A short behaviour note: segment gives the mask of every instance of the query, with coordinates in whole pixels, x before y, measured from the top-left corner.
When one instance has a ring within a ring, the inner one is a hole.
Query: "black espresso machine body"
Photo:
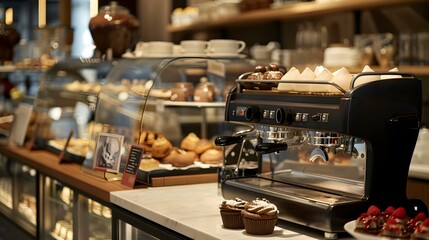
[[[377,74],[384,75],[393,73],[361,73],[354,77],[349,91],[342,90],[340,94],[309,94],[272,91],[248,90],[244,86],[252,80],[237,80],[237,87],[230,92],[227,98],[225,117],[226,121],[250,126],[263,131],[256,136],[264,135],[263,129],[280,129],[284,131],[291,130],[298,133],[304,133],[303,142],[326,154],[327,149],[319,146],[331,146],[319,144],[309,136],[316,135],[334,142],[344,138],[343,150],[356,158],[363,156],[364,160],[353,160],[364,165],[355,168],[362,172],[362,176],[355,178],[347,178],[347,171],[339,167],[332,176],[328,174],[308,174],[307,169],[320,167],[310,163],[303,168],[297,170],[286,168],[279,170],[264,171],[264,166],[261,159],[258,175],[252,176],[233,177],[222,180],[222,193],[225,200],[238,197],[249,201],[258,198],[265,198],[277,205],[280,219],[296,223],[330,233],[344,232],[344,224],[355,219],[371,205],[376,205],[383,211],[387,206],[404,207],[410,217],[422,211],[427,213],[427,208],[422,201],[415,199],[407,199],[406,188],[409,167],[420,126],[422,97],[421,83],[413,74],[396,73],[393,79],[374,81],[354,87],[355,83],[361,78]],[[256,148],[260,156],[288,148],[284,141],[265,141],[263,137],[258,137]],[[363,152],[356,151],[353,146],[359,143],[364,143],[365,148]],[[217,139],[217,145],[227,145],[229,141],[221,138]],[[335,169],[335,164],[326,164],[321,167]],[[343,172],[343,177],[338,177],[339,172]],[[280,83],[287,83],[287,80],[280,80]],[[293,84],[301,84],[298,80]],[[336,84],[332,85],[341,90]],[[354,168],[344,167],[349,170]]]

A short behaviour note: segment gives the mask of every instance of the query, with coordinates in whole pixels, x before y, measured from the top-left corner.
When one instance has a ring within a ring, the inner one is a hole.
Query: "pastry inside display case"
[[[21,218],[29,222],[34,226],[36,225],[37,210],[36,193],[36,186],[35,182],[36,176],[36,170],[25,165],[20,164],[15,162],[14,167],[14,171],[16,171],[18,182],[17,186],[20,186],[17,192],[18,192],[17,198],[18,202],[17,210]]]
[[[54,239],[73,239],[73,207],[74,191],[68,187],[57,181],[53,179],[46,177],[45,180],[47,188],[46,195],[46,209],[44,213],[46,218],[47,229],[50,229],[49,235]]]
[[[0,156],[0,170],[1,174],[0,183],[0,203],[10,209],[12,209],[12,178],[13,178],[11,169],[10,165],[11,165],[10,161],[5,157],[4,156]]]
[[[100,131],[100,127],[93,123],[93,115],[97,99],[97,95],[113,63],[110,61],[102,61],[99,59],[70,59],[58,63],[48,70],[42,77],[38,94],[34,106],[36,115],[35,128],[33,135],[34,143],[35,148],[39,148],[46,149],[55,153],[60,153],[66,148],[63,155],[64,159],[69,161],[82,162],[85,157],[89,143],[89,137],[93,131]]]
[[[48,222],[49,235],[54,239],[68,240],[73,238],[74,233],[73,228],[73,219],[88,219],[88,231],[86,233],[90,239],[111,239],[111,209],[98,202],[78,194],[79,201],[74,202],[76,193],[70,188],[54,180],[50,179],[45,181],[47,181],[51,187],[49,190],[50,196],[47,203],[50,207],[46,212],[49,220]],[[84,209],[81,214],[73,215],[73,211],[74,207]],[[80,231],[79,233],[75,233],[79,239]],[[76,206],[76,204],[81,204],[80,206]],[[81,229],[82,232],[85,232]]]
[[[223,152],[213,144],[213,139],[220,134],[231,131],[229,126],[224,123],[224,99],[225,93],[240,73],[253,70],[254,66],[247,59],[239,58],[222,59],[190,57],[171,58],[173,59],[157,58],[122,59],[113,67],[108,76],[107,81],[100,92],[95,117],[95,124],[103,126],[101,132],[92,135],[89,153],[83,167],[92,168],[107,166],[104,162],[109,162],[108,156],[114,151],[118,157],[115,161],[120,161],[111,170],[109,166],[106,171],[122,172],[132,145],[137,145],[143,148],[144,152],[137,176],[137,181],[154,186],[154,178],[163,178],[169,176],[206,174],[215,173],[223,160]],[[118,141],[114,138],[122,139],[121,144],[112,144]],[[104,140],[106,136],[112,142],[108,143]]]

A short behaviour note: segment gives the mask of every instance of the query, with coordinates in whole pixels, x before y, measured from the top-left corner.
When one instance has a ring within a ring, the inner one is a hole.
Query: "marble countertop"
[[[115,191],[110,193],[110,199],[113,204],[128,210],[193,239],[232,239],[236,240],[245,239],[260,239],[261,236],[250,235],[246,233],[244,229],[236,230],[232,230],[223,228],[218,206],[222,202],[223,198],[220,194],[217,183],[208,183],[206,184],[198,184],[178,186],[150,188],[146,189],[136,189],[121,191]],[[263,236],[269,239],[288,239],[292,240],[323,239],[323,233],[302,227],[281,225],[280,222],[275,228],[273,234]]]

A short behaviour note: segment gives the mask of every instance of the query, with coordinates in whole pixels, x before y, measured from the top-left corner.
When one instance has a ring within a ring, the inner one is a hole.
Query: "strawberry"
[[[385,209],[384,214],[385,215],[392,215],[395,210],[393,206],[389,206]]]
[[[395,211],[394,211],[392,215],[397,218],[403,219],[408,217],[407,216],[405,209],[402,207],[397,208]]]
[[[381,211],[380,210],[377,206],[373,205],[371,205],[368,209],[367,213],[372,216],[377,216],[381,215]]]
[[[386,224],[390,225],[394,224],[392,225],[398,224],[395,218],[394,217],[390,217],[392,218],[389,218],[387,222],[386,223]]]
[[[426,218],[426,214],[423,212],[421,212],[417,214],[414,219],[416,221],[422,221]]]
[[[425,226],[429,227],[429,218],[428,218],[421,224],[424,226]]]

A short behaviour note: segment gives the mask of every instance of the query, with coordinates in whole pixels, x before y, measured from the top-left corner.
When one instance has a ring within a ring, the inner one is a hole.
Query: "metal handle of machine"
[[[228,146],[230,145],[239,143],[243,141],[243,135],[239,135],[241,136],[220,136],[215,139],[214,142],[216,146]]]
[[[355,75],[354,76],[351,81],[350,85],[350,89],[352,89],[355,87],[355,83],[358,78],[365,76],[384,75],[397,75],[403,77],[409,78],[416,79],[416,77],[414,74],[410,73],[392,72],[362,72]]]
[[[266,154],[276,152],[283,151],[287,150],[288,146],[288,144],[286,143],[260,143],[255,146],[255,151],[261,154]]]

